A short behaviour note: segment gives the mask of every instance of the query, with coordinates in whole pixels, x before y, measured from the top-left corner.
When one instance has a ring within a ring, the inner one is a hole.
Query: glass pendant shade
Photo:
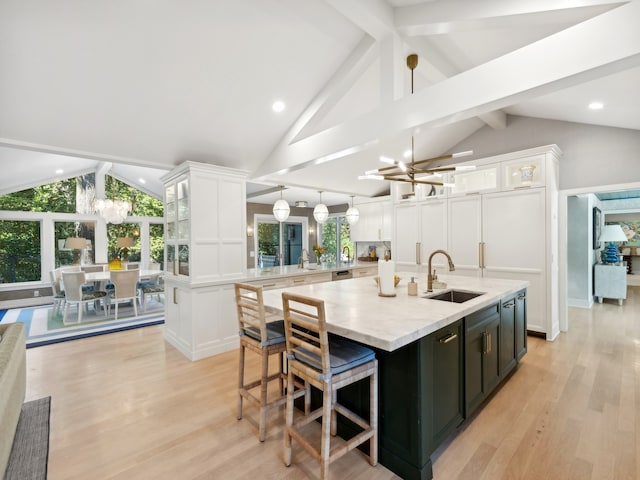
[[[290,207],[288,203],[282,199],[278,199],[275,203],[273,207],[273,213],[275,217],[279,222],[283,222],[289,217],[290,211]]]
[[[359,210],[355,207],[353,205],[353,195],[352,198],[352,204],[345,214],[346,219],[349,224],[352,225],[358,222],[359,218]]]
[[[326,205],[322,203],[322,193],[323,192],[319,191],[320,197],[320,203],[315,206],[313,213],[314,218],[319,224],[323,224],[328,218],[329,214],[328,209]]]
[[[358,209],[354,207],[350,207],[345,214],[347,222],[351,225],[357,223],[359,219],[359,211]]]
[[[315,206],[313,213],[314,217],[317,222],[321,224],[325,222],[328,218],[329,214],[327,206],[323,204],[319,204]]]

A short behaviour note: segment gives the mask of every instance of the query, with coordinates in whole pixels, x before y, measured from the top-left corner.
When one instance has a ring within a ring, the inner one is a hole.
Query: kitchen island
[[[335,282],[306,285],[264,292],[265,305],[279,312],[282,308],[282,291],[324,299],[327,327],[330,332],[362,343],[374,349],[379,365],[379,462],[405,479],[432,479],[431,454],[490,394],[494,388],[509,376],[526,350],[526,281],[455,276],[442,276],[448,290],[452,289],[483,294],[460,303],[425,298],[424,292],[415,297],[407,294],[407,282],[413,274],[399,273],[402,280],[396,288],[396,297],[378,297],[376,282],[368,277]],[[368,412],[368,385],[357,384],[340,392],[339,401],[351,409],[364,415]],[[358,430],[346,420],[339,423],[338,434],[349,437]]]

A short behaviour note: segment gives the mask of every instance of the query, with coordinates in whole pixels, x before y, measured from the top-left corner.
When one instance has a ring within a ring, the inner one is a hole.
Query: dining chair
[[[285,379],[283,354],[286,350],[286,346],[282,319],[268,322],[263,299],[263,291],[261,286],[242,283],[234,284],[240,340],[238,387],[238,420],[243,418],[243,400],[245,399],[259,408],[259,438],[262,443],[265,439],[266,433],[266,418],[268,410],[284,405],[286,400],[285,391]],[[245,353],[247,349],[259,355],[261,359],[261,371],[259,379],[249,382],[245,381]],[[309,388],[297,383],[290,386],[292,397],[297,398],[309,392]],[[268,384],[275,380],[279,380],[279,393],[276,398],[268,399]],[[275,354],[279,360],[279,367],[277,373],[269,374],[269,358]],[[310,395],[305,395],[305,409],[309,411]],[[259,396],[255,395],[252,390],[260,386]]]
[[[62,287],[61,277],[61,273],[59,269],[55,269],[50,272],[51,283],[54,300],[54,313],[59,313],[61,309],[65,302],[66,297]]]
[[[292,385],[296,377],[307,382],[322,392],[322,407],[294,421],[294,395],[287,395],[286,405],[285,444],[284,459],[285,465],[290,466],[292,458],[292,438],[296,441],[315,458],[320,461],[320,479],[328,479],[329,464],[369,439],[369,463],[373,466],[377,465],[378,426],[378,380],[378,367],[374,352],[369,348],[342,337],[328,333],[325,315],[324,301],[285,292],[282,294],[288,366],[288,388]],[[369,378],[369,420],[364,419],[336,401],[338,389]],[[350,439],[331,448],[331,437],[337,434],[337,414],[345,417],[362,430]],[[308,436],[308,425],[322,416],[320,443],[319,448],[311,442],[318,436]]]
[[[83,285],[86,283],[85,272],[76,272],[62,271],[62,280],[64,285],[65,299],[65,304],[63,320],[63,324],[67,324],[67,317],[68,309],[70,304],[76,304],[78,308],[78,312],[77,323],[81,323],[82,317],[83,306],[88,306],[89,303],[94,303],[94,309],[99,301],[104,300],[107,294],[103,291],[95,291],[83,292]],[[103,304],[104,311],[107,312],[106,305]]]
[[[110,271],[110,279],[114,286],[113,290],[109,292],[107,301],[109,313],[110,315],[111,303],[115,303],[115,318],[117,321],[118,313],[118,306],[120,302],[127,301],[132,301],[135,315],[137,317],[138,316],[137,305],[138,296],[137,295],[137,283],[139,276],[139,271],[137,270],[130,270]]]

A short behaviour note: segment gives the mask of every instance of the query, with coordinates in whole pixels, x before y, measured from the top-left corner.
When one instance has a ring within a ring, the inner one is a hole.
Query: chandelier
[[[475,169],[475,166],[454,166],[436,167],[430,166],[435,162],[472,155],[474,151],[468,151],[450,154],[422,160],[416,161],[414,157],[415,148],[413,134],[411,137],[411,159],[410,163],[395,160],[387,157],[381,156],[379,160],[390,165],[388,166],[367,171],[357,179],[363,179],[384,180],[411,183],[412,193],[416,184],[422,184],[436,186],[453,186],[442,181],[442,172],[469,170]],[[411,70],[411,95],[414,91],[414,79],[413,74],[418,62],[418,55],[412,54],[406,58],[407,67]]]
[[[99,199],[94,202],[94,208],[97,214],[98,213],[103,217],[106,223],[117,224],[123,223],[132,207],[132,203],[128,201],[105,199],[107,200]]]

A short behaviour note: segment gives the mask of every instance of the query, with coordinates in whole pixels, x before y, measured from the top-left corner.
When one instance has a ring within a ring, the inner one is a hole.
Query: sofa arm
[[[12,446],[18,421],[24,401],[26,392],[26,348],[24,324],[20,322],[0,324],[0,424],[2,428],[0,432],[0,477],[4,476]]]

